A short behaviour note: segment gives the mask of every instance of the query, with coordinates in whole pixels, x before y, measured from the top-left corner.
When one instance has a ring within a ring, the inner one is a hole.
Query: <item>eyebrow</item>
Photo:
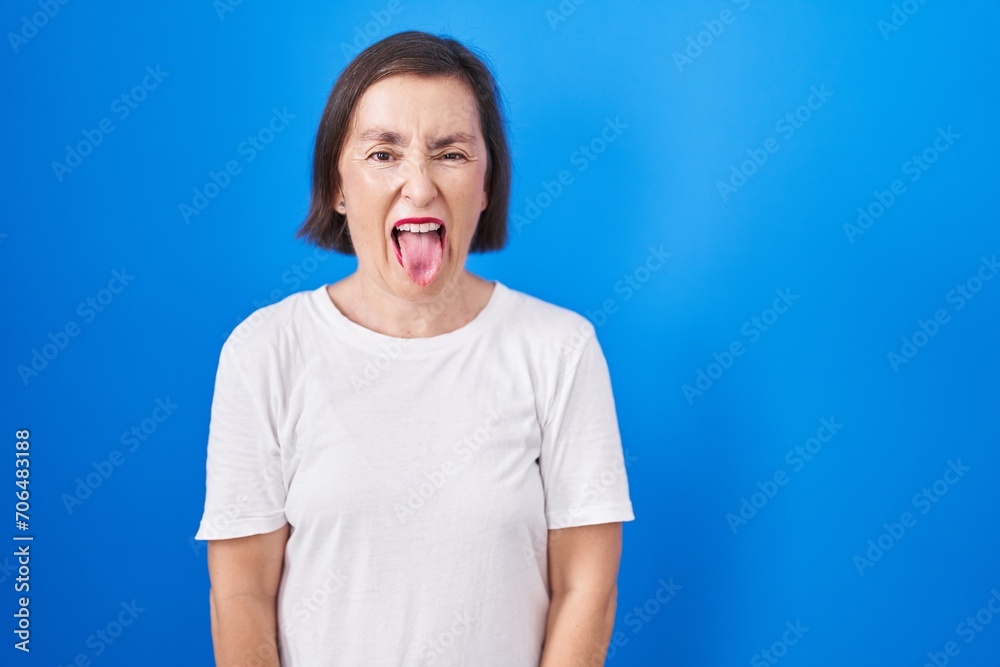
[[[428,148],[435,150],[449,145],[458,144],[464,144],[475,145],[475,138],[467,133],[462,132],[458,132],[438,138],[428,142]]]
[[[407,144],[397,132],[376,128],[364,131],[357,136],[359,140],[367,141],[371,140],[381,143],[385,143],[402,146]],[[470,134],[463,132],[457,132],[430,140],[427,145],[428,149],[435,150],[453,144],[466,144],[475,145],[475,138]]]

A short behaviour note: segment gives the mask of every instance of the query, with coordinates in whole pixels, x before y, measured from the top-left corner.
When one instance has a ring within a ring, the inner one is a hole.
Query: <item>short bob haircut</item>
[[[511,160],[500,105],[500,90],[492,74],[483,61],[458,41],[418,31],[405,31],[385,38],[366,48],[343,71],[334,85],[319,123],[314,152],[311,202],[307,215],[297,234],[320,247],[351,255],[355,254],[345,216],[336,211],[334,197],[340,183],[338,163],[347,138],[354,111],[364,92],[376,82],[393,75],[408,74],[428,77],[455,76],[468,84],[478,103],[481,128],[487,148],[486,188],[488,205],[480,215],[470,246],[470,252],[483,252],[502,249],[506,244],[511,175]]]

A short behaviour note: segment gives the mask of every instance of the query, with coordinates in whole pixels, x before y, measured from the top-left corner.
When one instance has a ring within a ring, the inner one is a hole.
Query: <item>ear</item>
[[[344,197],[342,189],[339,186],[333,194],[333,198],[330,204],[335,211],[343,216],[346,212],[346,208],[340,204],[344,202]]]
[[[488,189],[484,186],[482,202],[481,212],[487,208],[489,200]]]

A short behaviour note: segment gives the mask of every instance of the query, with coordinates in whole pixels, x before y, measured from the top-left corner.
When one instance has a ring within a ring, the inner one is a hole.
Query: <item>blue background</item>
[[[4,280],[2,538],[2,664],[67,665],[81,653],[95,665],[212,664],[205,543],[191,541],[202,510],[208,417],[218,351],[227,334],[254,309],[293,292],[335,281],[353,270],[354,258],[317,253],[292,237],[307,208],[313,135],[330,87],[358,46],[408,28],[450,34],[486,52],[504,89],[515,168],[510,245],[502,252],[470,259],[470,270],[592,317],[611,369],[637,521],[627,524],[611,665],[765,665],[767,648],[785,665],[922,665],[955,641],[948,665],[1000,665],[1000,619],[986,610],[971,638],[964,619],[985,609],[1000,581],[997,333],[1000,280],[977,281],[1000,249],[997,221],[997,6],[993,3],[703,1],[540,3],[399,2],[329,3],[68,3],[47,19],[39,3],[17,0],[0,9],[5,161],[0,256]],[[31,430],[31,654],[14,650],[14,434],[21,427]],[[241,171],[187,222],[178,210],[232,159]],[[274,108],[295,116],[251,162],[239,144],[268,125]],[[158,399],[178,406],[132,451],[122,445],[121,434],[151,418]],[[69,173],[52,168],[104,120],[114,127]],[[79,504],[65,501],[116,449],[124,458]],[[843,426],[801,467],[786,452],[809,445],[824,419]],[[132,601],[143,610],[111,645],[92,639]],[[165,73],[126,116],[115,99],[143,82],[148,67]],[[860,206],[876,212],[896,179],[904,190],[866,229],[852,231]],[[926,151],[935,161],[914,181],[911,158]],[[115,270],[133,276],[119,293],[104,292]],[[21,373],[46,346],[51,357],[35,375]],[[646,270],[651,247],[671,255],[657,271]],[[903,337],[921,345],[902,364]],[[969,469],[941,483],[951,462]],[[781,289],[792,305],[771,312]],[[105,299],[101,312],[86,307],[87,298]],[[956,287],[979,292],[959,302]],[[59,338],[71,322],[79,335]],[[910,526],[892,528],[909,511]]]

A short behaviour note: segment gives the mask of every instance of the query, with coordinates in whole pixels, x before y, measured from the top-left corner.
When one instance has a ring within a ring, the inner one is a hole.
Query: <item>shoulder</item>
[[[314,317],[314,306],[317,293],[326,287],[292,293],[275,302],[258,308],[245,317],[230,333],[223,344],[222,354],[245,360],[259,360],[291,348],[301,336],[304,329]]]
[[[505,286],[507,306],[502,319],[505,335],[516,334],[544,348],[562,350],[579,350],[584,342],[595,338],[595,327],[586,317],[567,307],[556,304],[518,290]]]
[[[592,327],[591,322],[578,313],[568,308],[542,299],[527,293],[505,286],[508,303],[510,310],[509,315],[519,322],[526,325],[534,325],[542,329],[552,329],[559,330],[567,328],[583,328]]]

